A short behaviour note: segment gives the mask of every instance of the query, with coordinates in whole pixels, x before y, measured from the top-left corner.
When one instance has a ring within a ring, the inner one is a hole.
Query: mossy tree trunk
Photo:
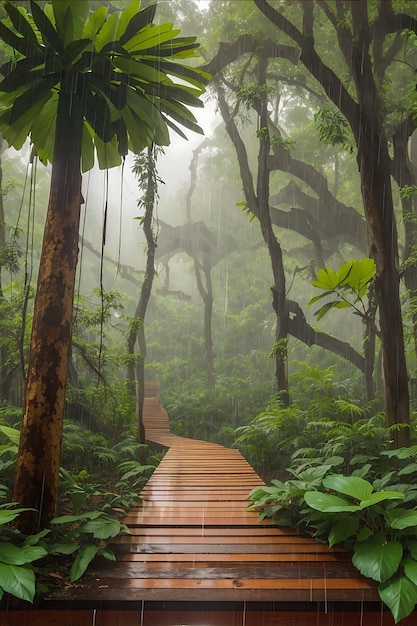
[[[29,512],[20,518],[19,527],[27,533],[46,525],[55,514],[58,486],[65,391],[71,338],[74,289],[77,262],[81,197],[81,179],[80,168],[82,129],[81,107],[76,96],[70,95],[70,90],[62,90],[59,99],[50,193],[43,240],[34,310],[19,448],[13,494],[13,500],[21,506],[35,508],[39,513]]]

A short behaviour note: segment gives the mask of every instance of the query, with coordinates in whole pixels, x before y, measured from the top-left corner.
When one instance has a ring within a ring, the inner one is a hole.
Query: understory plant
[[[84,575],[92,561],[97,557],[115,560],[115,554],[106,544],[114,538],[129,531],[121,519],[128,509],[138,500],[141,489],[161,458],[147,449],[147,464],[143,465],[138,458],[143,448],[128,431],[116,441],[100,433],[94,433],[74,423],[67,422],[64,437],[62,458],[66,465],[60,469],[60,484],[59,515],[51,520],[49,527],[37,533],[26,535],[13,527],[13,523],[27,508],[14,508],[16,503],[7,502],[18,447],[19,431],[8,424],[7,415],[0,424],[0,467],[5,484],[0,486],[0,496],[4,503],[0,505],[0,598],[5,592],[21,600],[32,602],[36,592],[46,593],[51,585],[60,584],[67,579],[72,584]]]
[[[48,553],[47,549],[39,543],[48,531],[42,531],[37,534],[26,536],[9,525],[22,513],[28,510],[24,508],[10,508],[11,504],[2,504],[0,508],[0,601],[4,593],[8,593],[22,600],[32,602],[36,591],[36,578],[33,563],[45,557]]]
[[[258,487],[252,491],[249,498],[252,502],[249,510],[258,510],[261,518],[272,517],[279,525],[297,526],[309,533],[318,541],[327,542],[331,547],[339,543],[352,552],[352,562],[361,574],[379,583],[378,590],[381,599],[391,611],[396,623],[410,614],[417,603],[417,446],[382,452],[380,461],[385,463],[385,471],[376,477],[371,463],[354,470],[349,477],[337,472],[344,461],[343,457],[335,456],[324,459],[295,460],[293,467],[286,468],[291,477],[284,481],[273,479],[270,486]],[[368,474],[373,478],[365,479]]]
[[[391,441],[390,431],[385,427],[385,417],[378,409],[378,401],[364,402],[354,397],[351,390],[352,384],[350,380],[335,383],[335,367],[322,368],[312,367],[300,362],[297,372],[291,377],[294,384],[294,401],[287,407],[282,404],[279,399],[273,399],[265,409],[257,415],[246,425],[236,429],[234,446],[238,447],[259,473],[266,479],[285,476],[286,469],[295,454],[298,464],[304,459],[320,459],[325,461],[336,456],[340,457],[340,472],[349,473],[359,465],[368,463],[369,458],[377,466],[380,458],[379,451],[388,449]]]

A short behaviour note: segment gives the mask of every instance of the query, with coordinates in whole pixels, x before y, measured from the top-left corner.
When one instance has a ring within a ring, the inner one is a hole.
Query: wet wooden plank
[[[299,582],[298,588],[329,588],[333,585],[343,585],[346,579],[347,586],[352,586],[352,578],[356,573],[354,566],[350,563],[336,561],[331,564],[323,562],[319,567],[314,564],[282,563],[272,568],[266,564],[254,566],[246,565],[219,565],[203,566],[199,561],[192,569],[185,563],[180,563],[176,565],[161,563],[150,568],[144,563],[118,564],[109,564],[106,568],[101,570],[101,577],[95,576],[95,581],[88,583],[97,587],[102,584],[113,585],[115,578],[122,581],[137,579],[140,585],[140,580],[151,579],[181,580],[190,579],[194,580],[203,585],[205,581],[210,581],[210,586],[220,580],[232,581],[237,587],[244,586],[244,581],[252,586],[255,574],[258,586],[263,586],[262,580],[273,581],[267,584],[275,585],[279,588],[293,588],[295,579]],[[373,587],[369,580],[362,578],[354,581],[355,588],[364,588]],[[334,582],[327,584],[330,579]],[[320,578],[320,583],[315,582]]]
[[[267,563],[271,564],[282,563],[304,563],[308,562],[317,563],[325,562],[326,563],[343,560],[350,561],[349,555],[344,552],[336,552],[333,554],[321,553],[303,553],[295,552],[277,553],[273,554],[269,553],[260,553],[252,554],[243,552],[230,554],[210,554],[182,553],[178,552],[174,553],[160,553],[154,552],[150,554],[129,552],[118,554],[118,561],[131,562],[162,563],[175,563],[182,562],[191,563],[193,568],[197,563],[221,563],[224,565],[239,564],[244,565],[245,563],[262,564]]]
[[[94,590],[94,603],[113,602],[125,603],[130,602],[199,602],[203,603],[210,602],[222,603],[227,602],[283,602],[300,603],[305,602],[314,603],[351,601],[375,602],[379,600],[378,592],[375,588],[363,589],[303,589],[297,588],[280,590],[263,588],[227,588],[205,587],[183,588],[179,589],[172,587],[161,588],[158,585],[152,588],[132,588],[102,587]],[[84,602],[90,600],[93,592],[86,587],[77,587],[72,591],[71,601]]]
[[[177,609],[161,610],[151,610],[146,608],[133,610],[86,610],[70,611],[66,610],[48,611],[16,611],[0,612],[0,626],[165,626],[175,626],[179,624],[186,626],[334,626],[338,624],[345,626],[394,626],[394,620],[388,612],[374,611],[362,613],[345,610],[335,610],[331,607],[321,611],[311,611],[283,610],[278,612],[249,610],[214,610],[209,608],[198,610]],[[401,622],[402,626],[415,626],[417,616],[413,615]]]
[[[166,554],[154,552],[152,554],[128,552],[130,553],[119,554],[117,560],[122,562],[131,563],[146,563],[150,566],[156,563],[169,564],[188,563],[188,567],[195,567],[197,562],[202,566],[208,567],[214,564],[221,565],[229,565],[239,563],[242,568],[248,563],[254,565],[261,563],[279,564],[286,565],[293,563],[328,563],[344,561],[350,562],[349,557],[345,553],[337,552],[332,555],[301,552],[290,552],[282,554],[269,554],[271,553],[259,554],[236,553],[230,554],[206,554],[184,553]]]
[[[257,511],[247,511],[250,490],[263,484],[261,479],[237,450],[230,450],[216,444],[183,438],[170,433],[168,416],[156,397],[145,397],[144,421],[147,439],[169,446],[169,450],[141,493],[138,506],[131,510],[125,519],[132,532],[111,543],[119,556],[116,564],[97,565],[94,578],[86,579],[76,588],[68,591],[66,597],[70,600],[109,602],[217,602],[287,602],[296,603],[303,602],[358,601],[373,602],[378,599],[376,584],[360,576],[352,566],[349,555],[339,547],[330,548],[292,530],[276,527],[270,519],[259,523]],[[249,626],[241,615],[236,614],[240,626]],[[155,396],[159,390],[156,385],[151,391]],[[182,619],[171,624],[188,624]],[[255,626],[264,626],[264,622],[257,621]],[[232,624],[229,612],[227,626]]]
[[[190,537],[195,536],[221,536],[244,537],[254,538],[253,529],[241,527],[235,528],[221,527],[223,528],[210,528],[206,527],[200,528],[191,527],[169,528],[170,529],[162,528],[143,527],[141,528],[131,528],[130,533],[134,536],[167,536],[167,532],[172,536],[186,536]],[[273,526],[271,527],[260,527],[256,533],[256,537],[284,537],[301,538],[297,531],[285,528],[278,528]]]
[[[297,545],[296,551],[293,545],[283,544],[274,544],[270,543],[266,545],[242,543],[236,545],[229,543],[219,543],[214,545],[205,543],[201,544],[179,544],[159,543],[155,542],[149,543],[143,543],[137,542],[132,544],[122,543],[110,544],[121,552],[126,551],[132,552],[151,553],[156,552],[170,554],[187,554],[191,553],[198,557],[198,555],[213,554],[217,554],[232,555],[236,553],[242,553],[243,550],[249,554],[286,554],[290,553],[303,554],[314,554],[323,553],[327,555],[328,551],[325,545],[312,543]],[[341,551],[336,548],[331,548],[336,552]]]

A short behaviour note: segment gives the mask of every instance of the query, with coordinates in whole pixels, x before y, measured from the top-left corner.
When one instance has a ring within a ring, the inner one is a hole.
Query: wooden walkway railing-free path
[[[203,626],[219,625],[224,626],[331,626],[339,622],[345,626],[389,626],[394,624],[392,617],[381,609],[375,584],[359,575],[345,551],[336,547],[331,549],[291,530],[274,526],[269,520],[259,524],[257,512],[247,512],[249,491],[263,482],[238,451],[209,443],[180,437],[170,432],[168,416],[157,396],[157,385],[148,385],[145,401],[144,420],[147,439],[169,449],[140,495],[140,502],[125,519],[131,533],[116,540],[117,562],[97,566],[93,579],[86,577],[82,585],[70,589],[63,600],[80,621],[58,621],[60,625],[97,626],[174,626],[178,625]],[[32,613],[31,626],[56,623],[41,620],[44,610]],[[9,615],[9,621],[0,621],[0,626],[15,626]],[[74,613],[74,605],[83,610]],[[411,618],[404,623],[415,624]]]

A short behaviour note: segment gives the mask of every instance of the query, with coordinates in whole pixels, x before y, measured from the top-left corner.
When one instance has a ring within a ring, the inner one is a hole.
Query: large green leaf
[[[351,262],[351,267],[347,278],[342,282],[350,286],[361,297],[365,294],[367,286],[371,279],[375,276],[376,268],[374,260],[369,258],[365,258]]]
[[[177,63],[169,64],[169,71],[165,71],[165,58],[175,56],[181,49],[186,56],[192,56],[196,47],[195,38],[177,36],[177,32],[170,23],[157,25],[152,24],[155,6],[139,12],[139,0],[133,0],[123,12],[116,11],[107,18],[107,10],[102,6],[87,17],[88,0],[56,0],[42,8],[32,0],[30,5],[32,14],[30,19],[23,10],[21,32],[35,25],[32,33],[25,38],[33,44],[32,49],[3,24],[5,31],[5,40],[23,55],[26,51],[30,58],[18,60],[16,66],[9,64],[3,66],[5,77],[0,91],[10,90],[9,98],[2,97],[0,112],[0,130],[9,144],[19,149],[29,134],[42,160],[53,159],[56,102],[61,88],[59,81],[63,68],[71,68],[71,76],[80,78],[73,81],[87,95],[84,128],[94,128],[94,135],[83,129],[82,171],[92,168],[94,146],[96,150],[100,167],[111,167],[120,163],[120,153],[125,155],[128,147],[138,152],[153,142],[159,145],[169,145],[169,126],[185,136],[173,122],[197,132],[202,132],[192,114],[186,106],[202,106],[199,98],[208,75]],[[13,6],[10,10],[15,26],[21,23],[20,10]],[[118,42],[118,36],[133,49],[132,55]],[[171,75],[179,79],[179,84],[174,85]],[[167,86],[163,93],[157,90],[162,85]],[[173,119],[166,119],[161,110]],[[41,38],[46,47],[40,46]],[[195,90],[187,84],[195,85]]]
[[[95,38],[95,46],[97,51],[99,52],[108,44],[117,40],[117,34],[119,26],[120,14],[119,12],[113,12],[104,23]]]
[[[160,56],[165,55],[177,59],[184,59],[196,57],[196,49],[200,46],[196,42],[195,38],[184,38],[176,37],[173,41],[164,43],[155,50],[154,48],[152,52]]]
[[[123,45],[142,29],[153,22],[155,16],[157,4],[152,4],[135,15],[132,16],[123,33],[120,37],[119,42],[122,46]],[[129,5],[122,16],[120,22],[120,31],[125,23],[127,15],[131,10]]]
[[[99,167],[101,169],[110,169],[117,166],[121,164],[121,158],[119,153],[118,148],[116,137],[113,138],[112,141],[107,142],[103,142],[96,133],[94,140],[97,156]]]
[[[374,537],[366,542],[355,543],[352,561],[361,574],[379,582],[385,582],[394,575],[397,571],[403,555],[403,549],[401,543],[396,541],[388,541],[384,538]]]
[[[94,132],[90,125],[85,120],[83,125],[82,146],[82,158],[81,169],[82,173],[86,172],[93,168],[94,164],[94,141],[93,143]]]
[[[82,33],[82,38],[88,38],[93,39],[99,31],[103,25],[106,19],[107,15],[107,6],[101,6],[91,13],[85,23]]]
[[[30,0],[31,13],[34,21],[42,37],[45,46],[50,47],[56,52],[61,53],[63,52],[63,42],[59,37],[52,23],[48,18],[45,12],[37,4],[34,0]]]
[[[125,34],[126,30],[131,22],[135,16],[139,14],[141,2],[141,0],[132,0],[124,10],[121,14],[118,27],[117,38],[119,40]],[[136,32],[140,29],[138,27],[135,32]]]
[[[347,539],[351,537],[357,532],[359,525],[359,519],[355,517],[346,517],[333,527],[332,527],[329,533],[328,538],[329,547],[332,547],[337,544],[341,543]]]
[[[406,496],[402,492],[396,491],[381,491],[373,493],[367,500],[361,501],[360,505],[362,509],[372,506],[386,500],[395,500],[393,499],[404,500]]]
[[[156,145],[169,145],[170,141],[169,134],[165,122],[158,109],[153,103],[141,94],[132,90],[128,90],[126,100],[128,105],[135,114],[138,120],[142,120],[144,122],[151,133],[151,141],[155,141]],[[128,127],[129,133],[131,129]],[[132,132],[135,132],[134,127]]]
[[[194,85],[201,90],[202,86],[203,85],[207,84],[211,77],[209,74],[201,70],[193,68],[168,60],[160,59],[162,60],[158,60],[158,66],[160,70],[166,72],[169,76],[174,76]]]
[[[164,100],[172,100],[180,103],[199,108],[204,107],[204,103],[199,98],[201,91],[184,86],[165,84],[161,86],[157,96]]]
[[[406,575],[399,575],[380,585],[378,589],[379,595],[381,599],[390,609],[396,623],[403,619],[412,613],[417,602],[417,587]]]
[[[43,76],[45,72],[44,62],[45,60],[45,55],[41,56],[35,56],[19,59],[16,63],[15,61],[3,64],[0,69],[0,73],[5,77],[1,83],[1,92],[11,92],[21,88],[24,92],[32,82],[39,81]]]
[[[129,147],[134,153],[138,154],[148,145],[152,142],[152,131],[143,121],[138,119],[130,108],[127,106],[121,110],[122,125],[125,130],[127,136],[127,128],[129,128],[128,139],[128,143]],[[118,132],[121,133],[121,127]],[[124,136],[122,140],[126,140]],[[121,153],[120,148],[119,151]]]
[[[125,73],[131,75],[135,76],[135,78],[145,82],[161,84],[165,83],[172,84],[171,80],[165,73],[160,71],[155,67],[146,64],[135,59],[122,57],[118,57],[113,60],[113,65]]]
[[[44,106],[51,96],[50,91],[44,95],[43,99],[37,102],[23,113],[21,117],[13,124],[9,124],[10,110],[7,110],[2,113],[0,111],[0,131],[3,135],[3,137],[9,145],[14,147],[16,150],[20,150],[28,136],[34,119],[39,115],[42,108]]]
[[[340,512],[353,512],[361,510],[359,505],[353,505],[347,500],[337,495],[324,493],[317,491],[308,491],[304,494],[304,498],[307,504],[312,508],[316,510],[329,513]]]
[[[337,308],[341,308],[341,302],[338,300],[334,301],[332,301],[327,303],[324,305],[317,311],[313,314],[317,317],[318,322],[325,314],[332,309]],[[344,303],[342,307],[342,308],[346,308],[350,306],[348,303]]]
[[[417,509],[409,509],[397,508],[387,512],[387,516],[389,521],[390,528],[402,530],[410,527],[417,526]]]
[[[59,74],[54,74],[49,76],[45,77],[34,86],[30,88],[21,95],[16,98],[10,113],[9,123],[12,125],[17,122],[22,118],[23,114],[39,101],[47,103],[46,102],[53,94],[52,89],[59,81]]]
[[[18,445],[20,440],[20,431],[17,429],[6,426],[0,425],[0,432],[7,437],[8,440],[16,445]]]
[[[155,26],[153,25],[140,31],[124,44],[124,49],[134,55],[140,52],[150,49],[155,46],[159,46],[165,42],[169,41],[178,35],[180,31],[179,29],[173,29],[173,25],[170,23],[165,23]]]
[[[102,516],[97,519],[89,521],[82,525],[83,526],[79,529],[83,532],[92,534],[94,538],[103,539],[107,539],[111,537],[116,537],[121,531],[123,527],[119,520],[108,516]]]
[[[85,572],[91,562],[97,554],[97,547],[94,545],[89,545],[80,550],[75,559],[70,570],[70,581],[73,582],[79,579]]]
[[[12,565],[24,565],[25,563],[29,563],[42,558],[47,555],[47,551],[40,546],[27,546],[19,547],[9,542],[0,542],[0,561]]]
[[[407,577],[416,585],[417,585],[417,561],[411,557],[407,557],[403,562],[404,571]]]
[[[201,127],[197,124],[195,119],[192,113],[185,107],[176,102],[168,101],[160,101],[160,109],[162,113],[164,113],[180,124],[184,127],[189,129],[199,134],[205,134]],[[186,110],[186,114],[184,116],[182,113],[183,108]]]
[[[90,39],[86,38],[74,41],[70,43],[66,46],[62,56],[63,63],[67,66],[71,66],[86,49],[91,43]]]
[[[58,543],[51,545],[51,549],[54,554],[63,554],[68,555],[72,554],[79,549],[79,545],[77,543],[73,542],[68,542],[70,543]]]
[[[35,47],[30,40],[24,37],[19,37],[1,22],[0,23],[0,37],[6,44],[25,56],[34,54],[39,51],[39,46]]]
[[[328,475],[323,480],[323,484],[326,488],[352,497],[360,501],[368,499],[373,491],[372,485],[367,481],[359,477],[338,475]]]
[[[17,509],[12,509],[8,510],[4,509],[0,509],[0,525],[3,525],[8,524],[16,519],[20,514],[20,513],[28,511],[32,511],[34,509],[23,508],[19,508]],[[6,506],[10,506],[9,502]]]
[[[22,566],[11,565],[0,562],[0,587],[6,592],[20,599],[27,601],[32,602],[35,594],[35,576],[33,570]]]
[[[333,269],[329,267],[324,268],[326,269],[318,269],[316,276],[316,280],[312,281],[312,285],[318,288],[328,290],[332,290],[337,287],[339,281],[339,277]]]
[[[111,121],[111,115],[108,102],[107,102],[106,98],[101,95],[88,93],[86,100],[85,118],[103,142],[110,142],[114,135],[114,130]]]
[[[75,515],[66,515],[53,518],[50,523],[53,524],[66,524],[87,519],[91,520],[95,519],[101,515],[101,511],[91,511]]]
[[[83,30],[88,14],[89,7],[88,0],[52,0],[52,6],[55,19],[56,29],[61,40],[66,47],[70,41],[80,39],[83,35]]]
[[[44,529],[35,534],[27,536],[23,544],[25,546],[32,546],[36,545],[39,541],[41,539],[45,537],[52,532],[51,531],[50,529]]]
[[[45,155],[50,162],[52,162],[55,136],[55,125],[58,102],[58,95],[55,91],[51,98],[44,105],[38,115],[34,119],[32,124],[31,139],[35,146],[41,147]]]
[[[16,31],[21,34],[28,44],[35,49],[38,47],[38,43],[36,35],[30,23],[27,18],[27,12],[21,7],[17,7],[11,2],[7,2],[4,6],[7,13]]]

